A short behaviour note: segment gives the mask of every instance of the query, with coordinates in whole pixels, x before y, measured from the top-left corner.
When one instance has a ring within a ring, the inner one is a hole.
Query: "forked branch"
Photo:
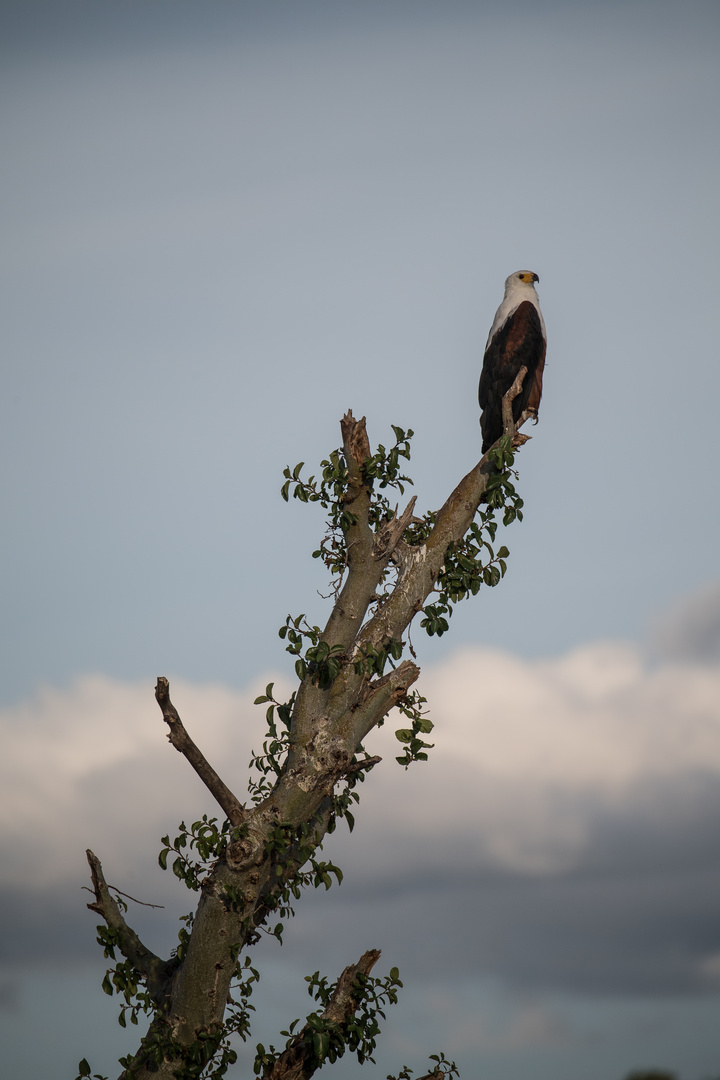
[[[412,496],[405,510],[400,516],[396,514],[379,529],[374,542],[373,551],[374,558],[386,560],[390,558],[400,542],[408,526],[413,519],[413,514],[417,496]]]
[[[100,915],[114,933],[114,941],[124,956],[145,978],[149,994],[155,1001],[160,1002],[165,993],[169,976],[175,965],[163,961],[149,950],[141,941],[135,931],[126,923],[121,910],[105,880],[100,861],[89,848],[85,853],[90,867],[95,902],[87,905],[89,909]]]

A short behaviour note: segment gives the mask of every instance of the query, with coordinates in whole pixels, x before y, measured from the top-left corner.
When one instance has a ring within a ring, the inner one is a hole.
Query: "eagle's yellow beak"
[[[523,272],[518,275],[524,282],[532,284],[532,283],[539,282],[539,277],[536,273],[527,271],[528,272]]]

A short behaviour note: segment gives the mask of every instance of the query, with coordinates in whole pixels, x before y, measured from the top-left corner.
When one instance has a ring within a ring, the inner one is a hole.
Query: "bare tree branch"
[[[411,661],[405,660],[396,668],[372,684],[368,695],[360,706],[354,710],[352,720],[354,737],[359,742],[383,719],[392,708],[406,696],[409,689],[419,678],[420,668]]]
[[[525,416],[523,415],[516,424],[512,414],[512,406],[515,399],[520,394],[527,371],[527,367],[523,365],[518,372],[513,384],[503,396],[502,403],[503,434],[515,437],[517,433],[517,428],[524,422]],[[522,436],[521,442],[526,442],[529,436]]]
[[[373,548],[373,555],[375,559],[383,559],[386,563],[390,558],[400,542],[406,529],[413,518],[413,513],[417,496],[413,496],[402,515],[398,517],[396,512],[394,517],[383,525],[376,535]]]
[[[339,979],[332,997],[323,1014],[323,1018],[338,1023],[346,1021],[357,1006],[357,991],[354,984],[358,974],[367,976],[381,956],[381,950],[373,949],[365,952],[357,963],[345,968]]]
[[[348,571],[347,578],[325,628],[323,638],[331,645],[340,644],[348,648],[363,620],[380,578],[381,567],[373,565],[372,557],[375,535],[369,523],[370,489],[363,479],[362,467],[371,455],[364,417],[356,421],[350,409],[341,420],[344,454],[348,470],[348,488],[344,501],[346,510],[357,519],[347,530]]]
[[[345,775],[347,776],[360,771],[373,769],[372,768],[383,760],[380,756],[373,756],[361,760],[349,765],[345,771]]]
[[[166,963],[150,951],[141,941],[136,933],[126,922],[118,904],[112,895],[105,880],[100,861],[89,848],[85,853],[90,867],[95,902],[87,905],[89,909],[99,914],[116,934],[118,946],[125,957],[146,979],[148,991],[156,1002],[160,1002],[165,995],[170,974],[176,965],[171,962]]]
[[[321,637],[330,645],[349,649],[362,622],[382,574],[383,563],[372,559],[372,554],[375,535],[369,523],[370,489],[363,479],[362,466],[371,455],[364,417],[357,421],[349,409],[341,421],[344,455],[348,471],[347,489],[343,500],[345,510],[354,520],[346,532],[347,576]],[[289,767],[294,767],[297,753],[301,753],[305,743],[312,735],[314,718],[323,713],[328,697],[328,690],[319,688],[308,677],[299,687],[293,712],[293,739],[289,756]]]
[[[236,826],[242,823],[246,816],[245,808],[220,778],[188,734],[169,696],[169,681],[164,677],[158,677],[155,693],[156,699],[161,709],[163,717],[169,728],[169,740],[176,749],[183,754],[220,806],[231,823]]]

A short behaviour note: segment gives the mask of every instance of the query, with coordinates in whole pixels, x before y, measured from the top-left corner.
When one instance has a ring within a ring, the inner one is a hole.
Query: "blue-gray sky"
[[[33,746],[22,739],[23,724],[61,739],[89,675],[118,694],[161,673],[243,692],[264,673],[292,671],[276,632],[289,611],[323,619],[325,581],[310,555],[322,530],[320,512],[279,499],[283,465],[317,461],[338,443],[341,413],[367,414],[371,440],[388,442],[391,422],[416,430],[411,471],[422,508],[436,506],[479,455],[476,388],[484,341],[508,272],[537,270],[550,343],[541,421],[518,461],[526,521],[508,531],[509,573],[502,586],[461,607],[442,641],[415,641],[423,664],[453,665],[459,656],[514,656],[519,680],[605,640],[638,656],[648,686],[681,663],[697,673],[672,692],[707,702],[718,659],[718,512],[713,403],[720,392],[717,337],[720,14],[716,2],[682,3],[246,2],[24,2],[0,4],[3,364],[0,427],[3,534],[1,703],[19,775],[32,775]],[[478,932],[469,970],[458,971],[450,938],[441,979],[476,979],[466,1025],[485,1032],[492,1010],[520,1010],[508,1039],[456,1042],[497,1080],[523,1075],[522,1046],[552,1078],[575,1077],[584,1052],[597,1061],[597,1080],[641,1064],[643,1022],[621,1019],[658,1006],[651,987],[662,985],[662,1061],[692,1080],[718,1059],[697,974],[720,950],[717,922],[690,900],[711,870],[717,770],[698,753],[679,778],[663,778],[667,823],[656,825],[650,768],[637,793],[608,809],[604,785],[571,799],[555,774],[546,782],[582,824],[583,843],[569,863],[540,865],[551,911],[573,910],[577,875],[604,873],[607,918],[592,949],[593,909],[584,902],[570,951],[588,961],[561,963],[539,951],[532,1002],[510,1007],[498,987],[535,979],[505,951],[490,957]],[[28,941],[47,917],[48,889],[73,881],[89,804],[48,782],[47,805],[72,816],[72,872],[27,875],[22,850],[11,847],[5,910],[26,912]],[[477,904],[537,925],[482,874],[510,872],[488,839],[471,874],[445,867],[458,906]],[[631,933],[650,887],[630,874],[641,849],[657,869],[666,832],[673,836],[669,876],[688,881],[686,891],[660,890],[654,933]],[[603,997],[606,1036],[587,1034],[551,994]],[[409,1033],[431,1025],[427,978],[420,969]],[[415,854],[402,873],[431,887],[438,867]],[[113,823],[116,805],[105,822],[125,874],[133,863]],[[80,942],[84,924],[67,892],[67,941]],[[386,915],[412,968],[413,943],[402,943],[402,918]],[[126,745],[91,769],[122,768]],[[567,1058],[538,1058],[542,1047],[569,1046]],[[693,1029],[693,1053],[667,1033]],[[656,698],[643,689],[637,709],[653,716]],[[35,898],[19,900],[16,869]],[[553,816],[547,836],[566,835]],[[435,934],[442,916],[428,899]],[[27,948],[17,937],[9,959]]]

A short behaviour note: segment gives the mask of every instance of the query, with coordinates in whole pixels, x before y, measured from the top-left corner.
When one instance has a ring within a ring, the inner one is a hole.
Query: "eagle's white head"
[[[505,297],[517,291],[525,291],[529,289],[534,292],[534,284],[539,281],[539,276],[535,273],[531,271],[518,271],[513,273],[506,279],[505,286]]]
[[[530,301],[536,308],[539,314],[543,333],[545,337],[545,327],[537,293],[535,289],[535,283],[539,281],[539,276],[532,271],[522,270],[510,274],[505,282],[504,298],[497,311],[488,336],[488,345],[496,332],[523,301]]]

